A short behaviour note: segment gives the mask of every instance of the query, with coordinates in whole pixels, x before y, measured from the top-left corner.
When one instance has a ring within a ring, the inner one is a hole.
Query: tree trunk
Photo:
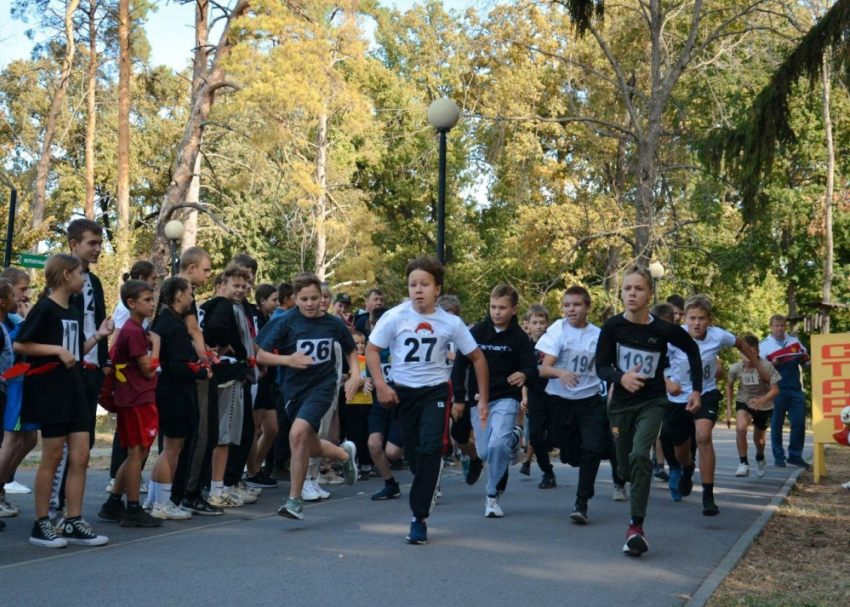
[[[73,17],[80,4],[80,0],[68,0],[65,12],[64,25],[66,48],[59,79],[52,99],[44,134],[41,152],[36,169],[35,189],[32,208],[32,229],[39,230],[43,222],[46,197],[46,190],[52,154],[52,148],[59,116],[64,101],[71,72],[76,49],[74,37],[74,26]]]
[[[786,289],[786,296],[789,316],[796,316],[797,312],[797,283],[795,279],[791,278],[796,273],[796,263],[793,259],[789,259],[786,268],[786,277],[788,277],[788,283]],[[790,228],[783,228],[782,234],[783,250],[790,250],[793,240]]]
[[[326,190],[326,182],[328,135],[328,115],[324,109],[319,117],[316,143],[317,147],[316,156],[316,183],[320,192],[317,198],[314,212],[315,256],[315,271],[320,280],[324,281],[326,277],[327,267],[326,261],[327,257],[327,237],[325,223],[328,202]]]
[[[198,211],[193,209],[187,209],[184,218],[184,225],[185,229],[181,244],[181,251],[185,251],[189,248],[193,247],[197,245],[198,218]],[[202,157],[198,153],[195,166],[195,172],[186,196],[186,202],[200,202],[200,178]]]
[[[830,106],[830,95],[831,77],[829,59],[829,53],[824,53],[822,74],[823,90],[823,117],[826,137],[827,157],[827,168],[825,202],[825,236],[824,240],[825,252],[823,287],[823,303],[827,304],[831,302],[831,291],[833,279],[833,215],[835,154],[833,140]],[[830,310],[826,308],[822,310],[823,320],[821,332],[825,334],[830,333]]]
[[[118,113],[118,141],[117,194],[118,214],[117,227],[118,231],[129,230],[129,171],[130,127],[129,121],[130,103],[130,76],[131,64],[129,35],[130,23],[130,11],[129,0],[119,0],[118,23],[119,58]]]
[[[655,142],[647,139],[638,142],[637,190],[635,203],[636,213],[635,217],[636,225],[634,236],[633,253],[636,263],[647,266],[652,256],[652,240],[654,212],[655,168],[654,162]]]
[[[95,159],[96,113],[96,92],[98,60],[97,48],[96,16],[98,5],[97,0],[89,0],[89,54],[86,127],[85,132],[85,183],[86,187],[85,210],[85,216],[89,219],[95,219],[94,205],[95,191]]]

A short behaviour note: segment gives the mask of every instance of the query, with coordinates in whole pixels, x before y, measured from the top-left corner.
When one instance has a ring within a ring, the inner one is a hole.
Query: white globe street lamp
[[[653,281],[654,299],[654,303],[657,303],[657,282],[664,276],[665,270],[664,266],[658,261],[654,261],[648,265],[648,269]]]
[[[427,111],[429,123],[436,129],[440,136],[439,153],[438,209],[437,214],[438,223],[437,246],[437,256],[441,263],[444,263],[445,241],[445,210],[447,162],[447,133],[458,123],[460,116],[460,110],[455,102],[447,98],[440,98],[431,103]]]
[[[185,226],[180,220],[171,220],[165,225],[164,232],[166,236],[171,242],[171,264],[172,276],[175,276],[178,272],[179,259],[177,255],[177,242],[182,239],[185,231]]]

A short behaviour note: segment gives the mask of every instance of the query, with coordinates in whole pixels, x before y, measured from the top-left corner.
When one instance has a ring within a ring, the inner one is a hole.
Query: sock
[[[426,522],[426,519],[422,517],[413,516],[412,521],[413,522],[417,522],[423,524],[427,523]]]
[[[757,453],[756,456],[756,460],[757,462],[762,461],[765,459],[764,453]]]
[[[108,499],[108,503],[110,503],[110,505],[116,505],[122,503],[122,495],[118,495],[113,493],[110,493]]]
[[[642,525],[644,521],[644,517],[640,516],[633,516],[632,515],[630,524],[634,526],[642,526]]]
[[[164,505],[168,503],[171,499],[172,483],[157,483],[157,502]]]
[[[748,458],[747,456],[742,456],[744,457],[740,457],[740,463],[743,464],[749,465]]]
[[[138,501],[129,501],[128,499],[127,507],[127,511],[129,512],[133,512],[138,511],[141,507]]]
[[[210,490],[210,495],[216,497],[221,497],[223,491],[224,485],[223,481],[215,482],[217,481],[211,481]]]
[[[152,479],[149,483],[149,490],[147,496],[147,501],[151,503],[163,503],[159,498],[159,483],[155,482]]]
[[[703,495],[703,501],[706,501],[710,499],[713,500],[713,492],[714,484],[702,483]]]
[[[685,467],[682,468],[683,475],[688,476],[692,476],[695,470],[695,462],[692,462],[689,466]]]

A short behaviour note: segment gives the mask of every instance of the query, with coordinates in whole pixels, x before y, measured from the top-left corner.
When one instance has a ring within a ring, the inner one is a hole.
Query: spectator
[[[386,295],[380,289],[376,288],[371,288],[365,293],[364,310],[358,312],[355,316],[354,325],[356,330],[363,334],[368,339],[370,332],[370,325],[369,320],[372,310],[385,306]]]

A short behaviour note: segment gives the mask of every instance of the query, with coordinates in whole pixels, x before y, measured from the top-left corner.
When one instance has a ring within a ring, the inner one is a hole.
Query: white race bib
[[[403,362],[410,363],[419,363],[424,362],[429,363],[434,361],[434,354],[438,341],[438,337],[434,336],[412,336],[406,338],[403,343],[405,349],[404,352]]]
[[[688,361],[684,361],[680,364],[679,375],[679,383],[684,383],[691,384],[693,383],[690,371],[690,366]],[[715,376],[716,372],[716,359],[711,360],[713,361],[703,363],[702,373],[703,381],[707,381]]]
[[[296,344],[296,350],[312,357],[314,365],[329,362],[333,352],[333,339],[329,338],[323,339],[310,339],[298,340]]]
[[[760,384],[760,378],[756,370],[752,370],[754,371],[743,372],[740,377],[741,384],[747,386],[756,386]]]
[[[391,372],[391,363],[381,364],[381,370],[385,381],[390,382]]]
[[[79,348],[79,323],[74,320],[66,320],[62,319],[63,332],[62,343],[64,348],[73,354],[77,362],[81,360]]]
[[[617,345],[618,363],[619,370],[626,373],[638,365],[637,374],[647,377],[654,376],[659,365],[661,354],[657,352],[651,352],[633,348],[619,344]]]
[[[566,370],[579,375],[590,375],[595,376],[595,352],[570,349],[567,353],[566,362],[567,365]]]

